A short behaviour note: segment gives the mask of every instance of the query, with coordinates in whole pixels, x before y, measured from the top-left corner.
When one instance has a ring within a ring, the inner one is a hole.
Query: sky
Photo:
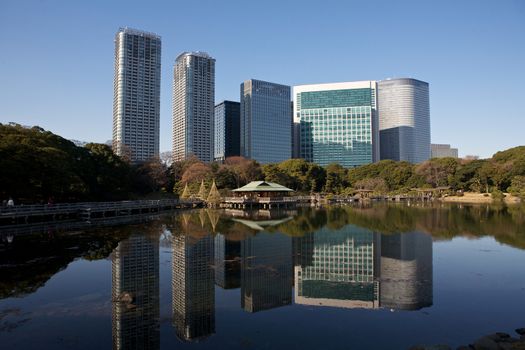
[[[182,51],[206,51],[216,59],[216,102],[227,100],[239,101],[240,83],[252,78],[290,85],[411,77],[428,82],[430,86],[431,134],[433,143],[447,143],[459,148],[460,155],[478,155],[485,158],[500,150],[525,144],[525,74],[525,0],[432,1],[276,0],[254,1],[244,0],[144,1],[0,0],[0,123],[14,122],[24,125],[37,125],[69,139],[102,143],[111,139],[114,65],[114,36],[120,27],[126,26],[156,33],[162,37],[160,152],[171,150],[171,102],[174,60]]]

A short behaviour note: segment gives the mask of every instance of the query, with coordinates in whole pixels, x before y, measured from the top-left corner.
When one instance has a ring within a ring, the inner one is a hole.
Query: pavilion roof
[[[293,192],[293,190],[279,184],[265,181],[253,181],[242,187],[232,190],[232,192]]]

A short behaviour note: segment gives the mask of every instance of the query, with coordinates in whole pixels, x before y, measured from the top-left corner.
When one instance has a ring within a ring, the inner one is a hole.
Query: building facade
[[[215,106],[214,119],[214,160],[219,161],[223,161],[228,157],[240,155],[240,102],[224,101]]]
[[[134,162],[144,161],[159,154],[160,103],[161,55],[161,37],[155,34],[128,28],[122,28],[115,34],[115,63],[114,86],[113,119],[113,149],[116,154],[128,158]]]
[[[173,96],[172,102],[173,118],[172,140],[173,144],[173,161],[180,161],[195,156],[202,161],[209,162],[213,160],[214,145],[213,136],[214,105],[215,83],[215,59],[203,52],[185,52],[177,57],[174,69]]]
[[[431,144],[431,158],[442,158],[447,157],[458,158],[458,149],[456,148],[451,148],[451,144]]]
[[[291,158],[292,136],[290,108],[290,87],[283,85],[252,79],[241,84],[240,93],[241,120],[240,127],[240,152],[242,156],[255,160],[261,163],[271,163],[280,162]]]
[[[430,120],[429,97],[429,84],[419,80],[408,78],[382,80],[378,84],[378,105],[379,115],[380,149],[381,159],[390,159],[400,161],[406,161],[414,163],[419,163],[430,158]]]
[[[353,167],[371,163],[379,160],[379,146],[376,81],[361,81],[340,83],[305,85],[295,86],[293,90],[294,104],[294,122],[299,124],[300,131],[299,146],[300,157],[323,166],[333,163],[338,163],[345,167]]]

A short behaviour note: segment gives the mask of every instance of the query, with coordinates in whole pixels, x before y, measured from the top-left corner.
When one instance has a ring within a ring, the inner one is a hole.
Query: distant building
[[[290,87],[283,85],[252,79],[241,84],[240,95],[241,118],[240,137],[241,144],[240,149],[242,156],[255,160],[261,163],[271,163],[280,162],[291,158],[291,142],[290,97]]]
[[[172,296],[173,322],[178,338],[184,341],[192,341],[208,337],[215,332],[215,298],[213,261],[214,247],[214,240],[212,236],[207,236],[200,239],[186,235],[179,235],[172,238],[173,247],[172,276]]]
[[[120,242],[112,255],[112,323],[113,349],[160,349],[159,275],[159,242],[158,237],[149,238],[142,235],[132,235],[127,239]]]
[[[337,163],[345,167],[353,167],[371,163],[379,160],[379,141],[377,109],[377,90],[375,81],[361,81],[357,82],[350,82],[293,86],[294,108],[294,121],[300,125],[300,157],[323,166],[333,163]]]
[[[223,161],[228,157],[240,155],[240,102],[224,101],[215,106],[214,113],[214,160],[219,161]]]
[[[430,120],[429,97],[429,84],[419,80],[408,78],[382,80],[378,82],[378,103],[379,117],[380,149],[381,159],[389,159],[414,163],[419,163],[430,158]]]
[[[113,114],[113,137],[112,144],[114,152],[119,155],[129,157],[130,161],[137,162],[144,161],[159,154],[160,104],[161,54],[161,37],[155,34],[128,28],[120,28],[115,37],[115,64]]]
[[[250,237],[241,242],[241,307],[246,311],[252,313],[292,304],[292,242],[291,237],[261,232],[254,237]]]
[[[458,149],[456,148],[451,148],[451,144],[431,144],[431,158],[442,158],[447,157],[458,158]]]
[[[463,159],[468,160],[478,160],[479,158],[479,156],[475,155],[465,155],[467,156],[463,157]]]
[[[177,57],[174,69],[173,98],[173,131],[172,136],[174,161],[180,161],[195,156],[202,161],[209,162],[213,160],[214,146],[213,135],[215,81],[215,59],[203,52],[185,52]]]

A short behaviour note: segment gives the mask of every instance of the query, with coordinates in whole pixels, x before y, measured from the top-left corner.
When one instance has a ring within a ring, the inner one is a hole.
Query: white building
[[[417,163],[430,159],[430,120],[429,97],[429,85],[425,82],[409,78],[383,80],[378,83],[378,100],[381,159],[388,159],[406,161]]]
[[[203,161],[208,162],[213,161],[214,133],[214,105],[215,83],[215,59],[203,52],[185,52],[177,57],[174,67],[173,98],[173,127],[172,131],[173,143],[173,161],[181,161],[193,155]]]
[[[456,148],[451,148],[451,144],[431,144],[431,158],[442,158],[447,157],[458,158],[458,149]]]
[[[128,28],[120,28],[115,37],[115,64],[114,87],[113,120],[113,150],[117,155],[129,157],[132,162],[144,161],[159,154],[160,102],[161,48],[161,37],[155,34]]]

